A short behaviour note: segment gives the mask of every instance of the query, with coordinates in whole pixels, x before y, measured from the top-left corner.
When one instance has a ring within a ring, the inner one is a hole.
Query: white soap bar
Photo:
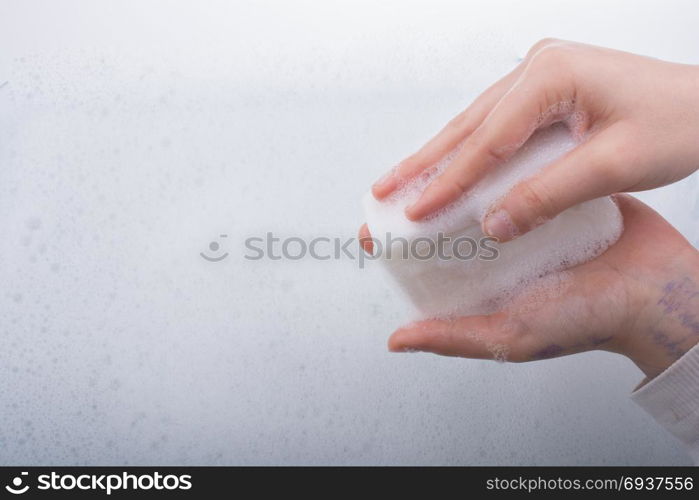
[[[473,189],[448,207],[426,221],[412,222],[405,217],[404,209],[417,199],[429,181],[444,170],[457,154],[455,150],[429,169],[429,175],[419,176],[386,200],[379,202],[369,193],[365,195],[363,202],[368,227],[373,237],[385,245],[389,234],[393,242],[390,256],[386,248],[381,248],[380,260],[415,305],[420,318],[445,317],[460,315],[488,314],[498,310],[538,277],[588,261],[602,253],[617,240],[623,229],[622,217],[615,203],[608,197],[592,200],[571,208],[532,231],[510,242],[502,244],[491,242],[485,245],[498,249],[498,257],[492,261],[481,258],[461,259],[419,258],[430,249],[422,244],[423,251],[416,257],[412,251],[405,260],[401,238],[413,243],[417,238],[429,238],[436,242],[440,232],[452,238],[467,237],[477,241],[485,237],[481,229],[481,219],[494,202],[506,194],[516,183],[530,176],[574,147],[574,141],[564,126],[556,125],[535,133],[514,157],[504,164],[496,167]],[[490,257],[492,252],[484,251],[481,256]]]

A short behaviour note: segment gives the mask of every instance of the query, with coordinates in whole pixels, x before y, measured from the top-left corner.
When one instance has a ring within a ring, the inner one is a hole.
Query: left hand
[[[657,213],[639,201],[627,195],[617,195],[616,199],[623,214],[625,229],[619,241],[596,259],[548,278],[556,286],[548,290],[535,286],[529,293],[525,293],[502,311],[491,315],[463,317],[449,320],[430,320],[414,323],[396,330],[388,341],[389,350],[396,352],[419,350],[443,355],[485,359],[496,358],[518,362],[537,360],[597,349],[621,353],[633,360],[650,378],[656,376],[699,341],[699,253],[688,241]],[[368,231],[364,228],[361,236],[368,237]]]

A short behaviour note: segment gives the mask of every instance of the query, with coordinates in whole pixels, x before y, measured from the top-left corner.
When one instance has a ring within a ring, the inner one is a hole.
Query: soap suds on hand
[[[485,237],[481,228],[481,220],[491,206],[517,184],[551,163],[573,148],[577,144],[565,125],[557,124],[535,133],[511,159],[495,168],[471,190],[451,205],[425,220],[412,222],[405,217],[404,208],[415,202],[429,182],[446,169],[458,152],[458,147],[426,171],[425,175],[417,176],[386,200],[378,201],[368,192],[363,202],[368,227],[373,237],[383,242],[393,240],[390,256],[384,251],[380,260],[417,309],[415,318],[432,318],[493,313],[520,295],[521,291],[543,276],[586,262],[601,254],[618,239],[623,229],[622,216],[611,198],[605,197],[583,203],[569,209],[515,240],[502,244],[491,242],[487,245],[497,248],[498,257],[490,261],[476,257],[468,260],[431,258],[417,260],[413,254],[404,260],[401,249],[402,241],[412,242],[428,238],[436,242],[441,234],[453,238],[470,238],[477,241]]]

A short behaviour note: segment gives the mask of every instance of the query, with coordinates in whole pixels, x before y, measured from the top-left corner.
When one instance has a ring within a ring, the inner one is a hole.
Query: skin
[[[450,320],[427,320],[404,326],[393,333],[388,342],[389,350],[396,352],[426,351],[442,355],[484,359],[496,358],[516,362],[532,361],[600,349],[627,355],[649,378],[655,377],[699,342],[699,252],[676,230],[651,208],[628,195],[616,195],[615,199],[623,215],[625,228],[620,240],[598,258],[564,272],[559,280],[547,280],[556,284],[548,294],[537,288],[532,294],[525,293],[502,311],[490,315],[463,317]]]
[[[405,181],[421,173],[463,141],[460,151],[450,166],[426,188],[419,200],[405,210],[410,220],[419,220],[446,206],[471,189],[487,172],[512,156],[537,128],[559,121],[568,122],[580,144],[565,156],[544,169],[537,175],[521,183],[490,209],[483,221],[483,232],[504,242],[523,234],[568,208],[584,201],[619,192],[630,192],[654,188],[674,182],[691,174],[699,165],[699,67],[671,63],[624,52],[548,38],[535,44],[521,63],[514,70],[488,89],[415,154],[403,161],[373,186],[373,194],[379,200],[388,196]]]
[[[419,151],[402,162],[371,188],[378,200],[386,198],[409,179],[421,173],[462,142],[461,149],[452,164],[427,187],[417,202],[405,211],[408,219],[419,220],[457,200],[489,171],[512,156],[536,129],[563,120],[580,142],[571,152],[514,188],[488,211],[483,221],[483,232],[506,243],[578,203],[614,193],[639,191],[667,185],[691,174],[699,165],[699,67],[666,62],[614,50],[546,38],[534,45],[520,65],[482,94]],[[389,349],[396,352],[419,351],[472,358],[496,358],[519,362],[550,358],[599,348],[628,356],[652,379],[699,342],[699,252],[651,208],[626,195],[615,195],[626,225],[621,239],[597,259],[564,272],[557,289],[543,300],[536,300],[541,291],[525,294],[497,314],[418,322],[399,329],[389,338]],[[358,234],[366,252],[373,250],[366,224]]]

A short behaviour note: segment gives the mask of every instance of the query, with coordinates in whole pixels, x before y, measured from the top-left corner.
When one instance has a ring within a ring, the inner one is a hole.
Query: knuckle
[[[509,158],[508,148],[497,148],[490,145],[482,146],[480,151],[483,156],[492,163],[501,163],[505,161]]]
[[[545,37],[536,42],[530,49],[528,53],[529,56],[533,55],[542,49],[546,47],[560,42],[558,39],[550,37]]]
[[[492,144],[492,141],[484,137],[490,134],[482,128],[471,137],[470,146],[475,155],[486,160],[486,163],[499,163],[508,159],[509,155],[509,148],[503,147],[498,147]]]
[[[454,199],[462,195],[468,188],[468,184],[463,173],[460,171],[453,171],[445,175],[439,177],[434,181],[437,188],[449,194],[449,198]]]
[[[458,114],[448,121],[450,122],[447,123],[447,127],[452,128],[460,128],[460,127],[464,122],[466,117],[466,113],[467,112],[463,111],[462,112]]]
[[[556,207],[555,198],[553,194],[538,177],[535,176],[520,184],[517,189],[517,195],[522,200],[525,210],[530,217],[541,216],[548,217],[556,214]]]
[[[533,57],[533,62],[548,66],[549,65],[559,62],[560,57],[561,53],[559,46],[555,45],[549,45],[539,50]]]
[[[531,65],[536,69],[549,71],[558,69],[562,66],[567,66],[571,56],[571,52],[564,43],[556,43],[544,46],[531,56]]]
[[[462,135],[469,135],[473,132],[475,128],[473,124],[473,118],[471,114],[468,109],[453,117],[448,123],[445,128],[451,130],[456,131]]]

